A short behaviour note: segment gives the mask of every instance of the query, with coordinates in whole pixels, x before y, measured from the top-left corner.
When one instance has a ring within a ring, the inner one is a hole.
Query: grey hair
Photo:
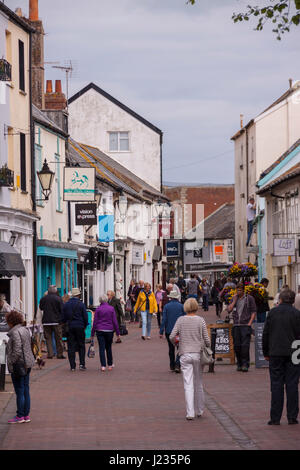
[[[56,294],[57,292],[57,287],[55,286],[50,286],[48,289],[48,293],[51,294]]]
[[[106,303],[108,302],[108,298],[107,295],[104,294],[100,296],[99,300],[100,304]]]

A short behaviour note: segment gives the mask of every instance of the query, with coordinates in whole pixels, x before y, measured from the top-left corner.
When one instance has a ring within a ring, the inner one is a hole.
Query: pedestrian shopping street
[[[185,406],[183,385],[181,375],[170,372],[167,341],[159,338],[159,332],[154,318],[151,341],[142,341],[138,325],[128,324],[129,335],[122,338],[122,344],[113,344],[113,351],[115,368],[110,372],[101,373],[98,352],[94,359],[87,359],[87,370],[70,373],[68,360],[48,360],[43,371],[34,370],[31,379],[31,423],[9,426],[6,421],[15,414],[15,395],[7,393],[0,395],[0,450],[7,450],[159,450],[194,450],[198,449],[215,450],[281,450],[300,449],[300,426],[288,426],[285,411],[280,426],[268,426],[270,401],[270,389],[268,369],[256,369],[252,364],[248,373],[236,372],[236,366],[217,362],[214,375],[205,371],[204,384],[206,395],[206,410],[202,418],[189,421],[185,420]],[[208,324],[215,322],[215,309],[210,306],[210,311],[204,315]],[[251,363],[254,362],[254,342],[251,342]],[[6,392],[12,391],[11,383],[7,383]]]

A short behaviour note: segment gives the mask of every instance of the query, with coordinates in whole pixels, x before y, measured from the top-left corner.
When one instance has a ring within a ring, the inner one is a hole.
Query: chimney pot
[[[61,80],[56,80],[55,85],[55,92],[58,93],[62,93],[62,87]]]
[[[15,12],[17,16],[22,17],[23,17],[22,9],[18,7],[19,8],[16,8]]]
[[[292,89],[293,81],[293,80],[291,77],[289,80],[289,85],[290,89]]]
[[[38,3],[38,0],[29,0],[29,20],[34,21],[39,21]]]
[[[46,93],[47,93],[51,94],[52,92],[52,80],[47,80],[46,89]]]

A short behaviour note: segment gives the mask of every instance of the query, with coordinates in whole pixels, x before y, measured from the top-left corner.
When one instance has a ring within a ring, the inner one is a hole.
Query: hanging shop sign
[[[83,202],[90,202],[95,201],[95,168],[64,167],[64,201]]]
[[[98,217],[99,235],[99,241],[102,242],[113,242],[115,241],[115,237],[114,216],[112,215],[102,215]]]
[[[86,226],[84,225],[92,226],[96,226],[97,224],[97,205],[95,204],[76,204],[75,207],[75,224],[78,226]]]
[[[133,245],[132,252],[132,264],[134,265],[138,265],[142,266],[144,263],[144,246],[142,245]]]
[[[178,241],[168,241],[167,244],[167,257],[174,257],[178,258],[180,255],[180,242]]]

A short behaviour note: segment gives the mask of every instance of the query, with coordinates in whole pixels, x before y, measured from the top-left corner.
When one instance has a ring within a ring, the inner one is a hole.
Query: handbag
[[[132,304],[131,299],[129,299],[126,301],[125,310],[127,312],[131,312],[132,310]]]
[[[95,356],[94,340],[93,342],[92,340],[88,350],[88,354],[87,354],[89,358],[94,358]]]
[[[215,360],[213,356],[213,352],[211,348],[205,345],[205,341],[204,343],[202,332],[202,328],[201,331],[201,338],[204,345],[200,353],[200,362],[202,366],[209,365],[213,364]]]
[[[23,356],[23,361],[21,360],[19,360],[12,365],[13,369],[13,374],[18,377],[25,377],[27,374],[28,373],[28,369],[26,368],[26,364],[25,359],[23,346],[22,337],[20,333],[19,331]]]
[[[121,324],[120,327],[120,336],[123,336],[128,335],[128,331],[126,327],[126,324]]]

